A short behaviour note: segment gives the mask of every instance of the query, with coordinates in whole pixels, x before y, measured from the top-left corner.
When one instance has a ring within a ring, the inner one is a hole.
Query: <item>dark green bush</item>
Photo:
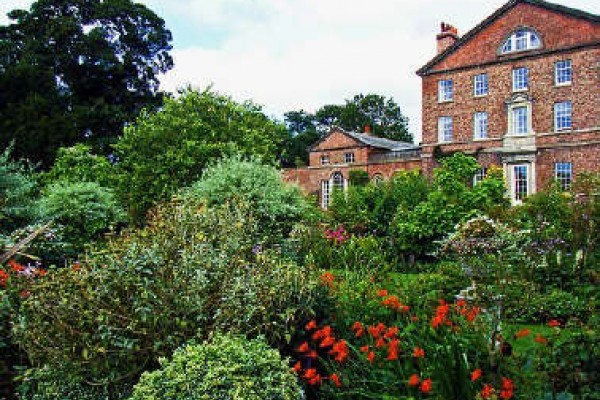
[[[274,346],[283,346],[295,326],[312,314],[312,307],[318,301],[315,281],[293,262],[281,260],[274,252],[254,253],[258,228],[247,205],[231,203],[209,209],[202,203],[189,200],[182,202],[174,202],[156,209],[146,228],[123,236],[110,242],[105,249],[82,260],[79,270],[63,269],[52,272],[28,288],[30,295],[21,303],[14,336],[34,365],[64,366],[77,371],[88,383],[107,384],[140,373],[192,338],[204,339],[216,328],[251,335],[264,335]]]
[[[63,147],[58,150],[57,157],[51,169],[47,173],[43,174],[44,183],[49,185],[60,181],[65,182],[96,182],[101,186],[111,188],[116,185],[116,181],[115,168],[111,164],[106,157],[96,155],[92,153],[91,147],[81,144],[70,147]]]
[[[349,173],[349,181],[351,185],[362,186],[363,186],[367,185],[370,181],[369,175],[367,171],[359,170],[351,170]]]
[[[190,344],[176,350],[171,360],[161,360],[161,369],[144,373],[135,388],[130,400],[178,400],[197,399],[246,400],[292,400],[304,398],[295,376],[292,374],[288,363],[282,359],[277,351],[269,348],[262,339],[248,340],[243,337],[225,336],[218,334],[208,343],[197,345]]]

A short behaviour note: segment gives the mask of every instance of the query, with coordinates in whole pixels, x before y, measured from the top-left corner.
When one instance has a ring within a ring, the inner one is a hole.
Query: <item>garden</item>
[[[600,175],[580,174],[568,192],[554,185],[527,198],[521,206],[511,207],[506,197],[502,170],[490,168],[484,180],[473,186],[473,175],[480,167],[474,158],[463,154],[443,155],[432,179],[416,171],[400,172],[387,182],[370,182],[362,171],[352,171],[348,192],[334,192],[330,210],[319,210],[314,199],[282,180],[275,155],[283,127],[265,118],[257,105],[236,103],[222,94],[189,90],[176,99],[166,99],[161,111],[143,112],[116,142],[112,161],[82,144],[60,149],[52,167],[42,172],[26,161],[12,159],[10,147],[0,158],[0,397],[37,400],[240,399],[430,399],[446,400],[517,399],[595,399],[600,394],[597,303]]]

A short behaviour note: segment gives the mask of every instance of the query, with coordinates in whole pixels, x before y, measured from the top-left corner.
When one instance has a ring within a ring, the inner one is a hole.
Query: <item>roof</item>
[[[323,137],[312,146],[311,151],[319,144],[323,142],[328,137],[335,132],[339,132],[347,136],[356,140],[364,145],[391,151],[399,151],[419,149],[420,147],[412,143],[393,140],[390,139],[372,136],[364,133],[349,132],[337,127],[332,129],[329,133]]]
[[[590,21],[594,23],[600,23],[600,16],[580,10],[553,3],[542,0],[510,0],[491,15],[465,34],[443,52],[437,55],[430,61],[417,71],[417,75],[426,75],[432,67],[457,49],[500,17],[519,3],[524,3],[548,9],[555,12],[564,14],[573,17]]]

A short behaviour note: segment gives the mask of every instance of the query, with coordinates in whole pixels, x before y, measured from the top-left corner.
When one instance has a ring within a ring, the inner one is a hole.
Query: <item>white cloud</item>
[[[435,37],[441,21],[453,23],[463,34],[503,4],[506,0],[369,0],[141,0],[164,19],[175,35],[175,68],[162,78],[164,90],[173,90],[187,84],[202,88],[213,83],[216,90],[229,94],[238,100],[252,99],[265,107],[265,111],[280,117],[285,111],[302,109],[313,110],[327,103],[339,103],[355,94],[371,92],[393,97],[409,117],[411,130],[419,136],[421,116],[421,82],[414,72],[435,55]],[[598,0],[568,0],[568,6],[598,13]],[[0,13],[18,7],[27,7],[31,0],[0,0]]]

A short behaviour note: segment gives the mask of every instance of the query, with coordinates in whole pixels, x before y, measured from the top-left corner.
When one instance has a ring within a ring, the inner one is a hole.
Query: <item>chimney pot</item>
[[[458,29],[452,25],[444,22],[440,23],[441,31],[437,36],[437,49],[438,55],[444,51],[449,47],[453,45],[459,38]]]
[[[371,126],[369,125],[365,125],[364,128],[364,133],[368,135],[372,134],[371,133]]]

